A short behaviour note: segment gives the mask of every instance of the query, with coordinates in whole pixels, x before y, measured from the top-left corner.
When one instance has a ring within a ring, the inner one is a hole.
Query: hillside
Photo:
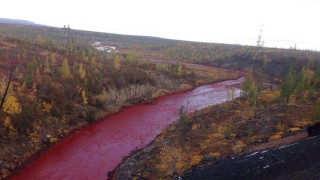
[[[13,24],[28,25],[39,26],[39,25],[31,21],[16,19],[0,18],[0,23],[7,24]]]

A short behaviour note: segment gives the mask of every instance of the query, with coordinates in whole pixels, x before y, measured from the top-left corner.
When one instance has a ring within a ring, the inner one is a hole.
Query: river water
[[[94,179],[101,180],[107,178],[107,173],[115,168],[122,160],[126,156],[135,149],[144,147],[149,143],[167,126],[179,118],[178,112],[181,106],[187,107],[187,111],[191,112],[228,100],[227,95],[227,91],[231,88],[230,85],[237,84],[243,81],[243,77],[237,80],[232,80],[201,86],[190,91],[165,96],[155,99],[153,104],[148,105],[142,104],[128,108],[109,117],[104,120],[89,127],[78,131],[72,135],[64,139],[44,153],[40,157],[30,164],[18,174],[12,177],[12,179],[34,180],[39,179],[64,179],[68,180],[73,179]],[[241,90],[235,89],[235,97],[239,96]]]

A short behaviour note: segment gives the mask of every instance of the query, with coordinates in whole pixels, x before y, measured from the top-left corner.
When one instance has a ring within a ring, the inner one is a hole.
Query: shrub
[[[168,175],[172,175],[175,173],[180,174],[183,172],[184,168],[184,156],[180,147],[177,147],[166,145],[162,147],[160,152],[158,156],[159,156],[160,161],[158,165],[157,164],[157,169],[162,173],[168,176]]]

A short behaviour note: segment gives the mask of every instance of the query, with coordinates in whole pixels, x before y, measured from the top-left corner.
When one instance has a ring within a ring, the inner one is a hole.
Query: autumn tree
[[[85,69],[83,67],[83,63],[80,63],[79,67],[78,72],[81,78],[84,79],[86,75]]]
[[[64,78],[70,78],[71,76],[71,74],[68,60],[66,58],[63,60],[62,67],[60,69],[60,73],[63,79]]]
[[[83,89],[81,95],[82,101],[83,104],[88,104],[88,103],[85,91]]]
[[[18,102],[16,97],[14,96],[8,96],[8,97],[4,103],[3,105],[3,109],[6,113],[11,114],[19,114],[21,111],[21,107],[19,102]]]

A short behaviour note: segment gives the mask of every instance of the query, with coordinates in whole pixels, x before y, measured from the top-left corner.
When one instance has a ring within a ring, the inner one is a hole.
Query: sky
[[[259,34],[260,29],[262,29],[262,39],[268,47],[290,48],[296,44],[298,49],[303,49],[320,50],[320,0],[53,0],[2,0],[0,10],[0,17],[6,18],[30,20],[36,23],[41,24],[58,27],[63,27],[64,24],[68,24],[73,29],[77,29],[121,34],[142,35],[193,41],[221,43],[236,44],[255,45]]]

